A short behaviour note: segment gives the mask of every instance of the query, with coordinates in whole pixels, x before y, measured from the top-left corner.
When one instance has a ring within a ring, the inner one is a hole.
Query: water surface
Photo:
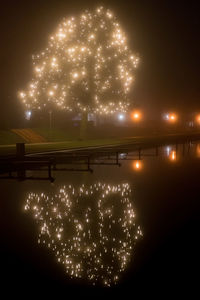
[[[163,290],[186,286],[196,289],[198,280],[199,248],[199,204],[200,186],[199,182],[200,174],[200,143],[190,143],[186,145],[170,145],[160,148],[158,153],[153,149],[142,150],[142,159],[138,160],[137,153],[120,153],[120,159],[121,167],[115,166],[93,166],[94,173],[76,172],[62,172],[53,174],[56,179],[53,184],[47,181],[0,181],[1,195],[1,251],[3,279],[2,283],[11,287],[22,285],[30,289],[35,287],[67,289],[72,287],[82,289],[102,288],[140,291],[144,286],[157,290],[160,286]]]

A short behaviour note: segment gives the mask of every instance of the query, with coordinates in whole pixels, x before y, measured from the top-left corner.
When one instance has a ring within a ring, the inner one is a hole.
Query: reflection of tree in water
[[[102,283],[108,286],[118,281],[120,273],[126,268],[127,264],[130,260],[131,253],[135,242],[141,234],[140,227],[135,224],[135,217],[132,205],[130,200],[131,192],[129,184],[111,185],[99,183],[87,187],[83,185],[76,189],[71,185],[62,187],[55,196],[51,197],[43,193],[40,194],[30,193],[26,202],[25,209],[32,211],[40,227],[38,242],[46,245],[53,250],[59,262],[64,264],[67,272],[71,277],[88,278],[93,284]]]

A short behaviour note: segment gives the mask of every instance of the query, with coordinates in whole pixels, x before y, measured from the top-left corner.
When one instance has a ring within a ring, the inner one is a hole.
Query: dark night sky
[[[31,77],[31,55],[40,51],[46,45],[48,37],[63,17],[75,15],[85,9],[101,4],[113,10],[117,16],[120,23],[128,35],[130,45],[133,51],[140,53],[141,61],[137,73],[135,87],[133,91],[133,98],[142,108],[157,112],[170,109],[185,112],[200,111],[199,69],[200,65],[200,13],[198,7],[198,1],[144,1],[140,0],[124,1],[92,1],[42,0],[1,0],[0,33],[1,37],[0,58],[0,75],[1,79],[0,98],[1,105],[0,116],[0,126],[9,118],[11,126],[16,126],[22,110],[17,99],[17,91],[24,88]]]

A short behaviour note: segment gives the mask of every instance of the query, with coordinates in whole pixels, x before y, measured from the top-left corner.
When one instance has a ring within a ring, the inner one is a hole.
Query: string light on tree
[[[63,264],[67,274],[74,278],[87,278],[93,285],[97,284],[109,286],[118,282],[120,275],[126,268],[131,259],[135,243],[142,234],[140,227],[136,223],[135,215],[131,201],[131,192],[129,184],[125,183],[116,185],[111,185],[98,182],[89,186],[81,185],[79,188],[72,185],[64,186],[53,196],[49,196],[44,193],[38,194],[34,193],[30,193],[26,201],[25,210],[31,211],[39,226],[39,230],[38,243],[45,245],[53,251],[56,257],[58,262]]]
[[[47,46],[39,55],[33,55],[33,77],[26,90],[19,92],[19,97],[27,110],[34,109],[45,109],[54,107],[58,107],[69,111],[90,112],[104,114],[112,113],[116,112],[123,113],[127,111],[130,104],[128,97],[130,91],[134,80],[135,69],[139,60],[128,47],[127,37],[118,22],[112,11],[99,7],[93,11],[86,11],[79,16],[65,19],[60,23],[55,31],[49,38]]]

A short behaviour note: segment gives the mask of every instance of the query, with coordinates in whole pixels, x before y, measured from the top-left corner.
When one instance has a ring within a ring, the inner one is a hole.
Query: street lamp
[[[197,115],[196,117],[196,121],[200,126],[200,115]]]
[[[31,118],[32,112],[29,110],[25,112],[25,117],[27,121],[28,119],[28,122]]]
[[[137,121],[136,122],[141,120],[141,112],[139,111],[133,111],[131,114],[131,118],[133,121]]]
[[[164,119],[169,122],[173,123],[177,121],[177,115],[174,113],[168,113],[164,115]]]
[[[119,114],[118,115],[118,120],[123,121],[125,119],[125,115],[121,113]]]

